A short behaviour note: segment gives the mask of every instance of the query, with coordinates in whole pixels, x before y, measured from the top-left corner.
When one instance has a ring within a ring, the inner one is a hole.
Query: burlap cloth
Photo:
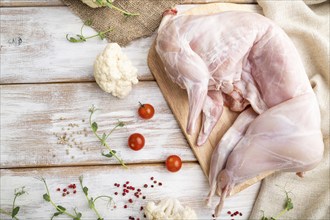
[[[109,42],[116,42],[122,46],[126,45],[133,40],[142,37],[150,36],[156,29],[159,26],[164,10],[173,6],[181,2],[181,0],[116,0],[113,4],[130,12],[139,13],[139,16],[126,17],[121,13],[113,9],[105,7],[93,9],[83,3],[79,0],[62,0],[66,5],[84,21],[91,19],[93,22],[92,27],[97,31],[105,31],[111,27],[114,30],[105,36]]]
[[[293,41],[299,52],[312,85],[317,96],[321,111],[322,123],[322,131],[324,136],[325,150],[323,160],[319,166],[313,170],[306,173],[303,180],[292,173],[277,173],[263,180],[261,188],[249,219],[260,219],[262,214],[259,210],[264,210],[266,215],[275,217],[283,207],[285,198],[283,187],[292,192],[292,196],[294,208],[281,217],[280,219],[311,219],[315,220],[322,219],[330,219],[329,208],[329,189],[330,191],[329,181],[329,85],[329,12],[330,4],[324,0],[316,0],[304,1],[300,0],[288,1],[272,1],[258,0],[258,4],[262,7],[264,15],[274,21],[283,28]],[[282,187],[277,187],[276,184]]]

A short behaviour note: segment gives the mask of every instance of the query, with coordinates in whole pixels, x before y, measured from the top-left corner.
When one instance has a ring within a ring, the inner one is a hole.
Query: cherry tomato
[[[145,144],[145,140],[143,135],[139,133],[135,133],[131,135],[130,136],[128,140],[128,146],[133,150],[137,151],[143,148]]]
[[[139,106],[138,112],[139,116],[144,119],[149,119],[153,117],[155,110],[154,112],[154,107],[150,104],[141,104],[140,102],[140,108]]]
[[[180,157],[176,155],[172,155],[168,157],[165,163],[167,168],[170,172],[176,172],[180,170],[182,166],[182,162]]]

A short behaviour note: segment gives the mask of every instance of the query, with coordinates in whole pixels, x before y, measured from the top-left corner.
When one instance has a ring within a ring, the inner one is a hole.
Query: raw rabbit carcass
[[[213,196],[217,190],[222,192],[216,212],[218,216],[223,205],[224,199],[235,185],[266,171],[284,171],[297,172],[300,176],[305,171],[312,169],[319,163],[322,157],[324,146],[320,126],[320,114],[317,101],[312,89],[297,51],[288,36],[270,20],[256,13],[232,11],[209,15],[180,15],[173,9],[165,12],[156,40],[156,50],[164,65],[166,72],[171,79],[181,87],[187,90],[189,102],[189,111],[187,127],[187,134],[193,132],[197,118],[202,111],[202,125],[196,145],[203,145],[222,114],[223,106],[227,106],[234,111],[241,112],[237,119],[222,138],[212,154],[209,177],[211,190],[209,196]]]

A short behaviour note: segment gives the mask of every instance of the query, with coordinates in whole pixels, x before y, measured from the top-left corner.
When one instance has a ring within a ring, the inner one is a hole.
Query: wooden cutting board
[[[201,116],[199,117],[195,133],[191,135],[188,135],[185,130],[187,122],[189,106],[188,105],[188,99],[186,90],[181,89],[178,85],[173,83],[170,78],[166,74],[162,62],[155,49],[155,42],[149,50],[148,59],[148,65],[158,84],[180,127],[188,142],[199,162],[202,169],[206,176],[208,176],[211,157],[213,150],[224,134],[238,116],[238,114],[230,111],[229,109],[225,107],[222,115],[219,121],[213,130],[207,142],[201,147],[196,146],[196,142],[201,125]],[[218,13],[222,11],[235,10],[256,12],[261,13],[261,8],[257,5],[232,4],[228,3],[216,3],[214,4],[207,4],[193,8],[185,12],[180,12],[186,14],[192,14],[196,15]],[[261,180],[271,173],[265,173],[238,185],[234,188],[231,194],[234,194]]]

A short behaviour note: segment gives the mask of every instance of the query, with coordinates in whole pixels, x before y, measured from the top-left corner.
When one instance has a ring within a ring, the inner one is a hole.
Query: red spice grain
[[[66,194],[70,194],[69,190],[68,192],[67,190]]]
[[[118,192],[113,193],[116,195],[118,195]]]
[[[124,205],[125,210],[127,207],[127,205]]]
[[[149,186],[146,184],[144,184],[144,188],[147,188]]]
[[[131,182],[127,181],[126,180],[126,184],[129,184]]]
[[[56,191],[60,191],[62,189],[58,188],[57,187]]]
[[[144,209],[142,205],[140,208],[140,212],[141,211]]]
[[[241,216],[244,214],[240,213],[238,214]]]
[[[77,191],[75,190],[73,192],[75,195]]]
[[[133,200],[131,199],[128,200],[129,203],[133,203]]]
[[[122,193],[122,196],[125,196],[126,194],[127,193]]]
[[[157,182],[155,179],[154,183],[156,184]]]
[[[66,192],[68,190],[65,188],[64,187],[63,192]]]
[[[141,192],[141,189],[137,189],[138,192]]]
[[[160,186],[162,186],[162,183],[160,182],[157,184]]]
[[[150,180],[154,180],[154,177],[151,177]]]
[[[227,214],[230,215],[232,214],[231,211],[228,211]]]

